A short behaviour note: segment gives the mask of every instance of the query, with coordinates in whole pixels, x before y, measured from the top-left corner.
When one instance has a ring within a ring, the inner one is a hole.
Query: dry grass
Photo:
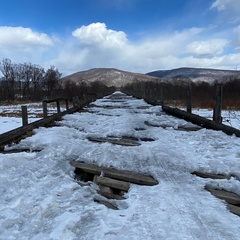
[[[193,100],[192,105],[193,108],[204,109],[213,109],[214,104],[214,100],[203,100],[199,101]],[[240,100],[235,101],[229,100],[223,100],[222,103],[222,109],[225,110],[240,110]],[[164,101],[164,104],[168,106],[179,108],[186,108],[186,101],[180,100],[166,100],[168,101]]]

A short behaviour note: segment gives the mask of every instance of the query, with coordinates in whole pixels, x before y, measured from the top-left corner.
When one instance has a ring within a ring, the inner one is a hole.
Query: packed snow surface
[[[141,100],[116,92],[111,95],[96,101],[82,112],[66,116],[56,127],[36,129],[34,135],[5,150],[16,149],[31,149],[27,152],[0,154],[0,240],[23,240],[27,239],[36,240],[50,239],[54,240],[67,239],[71,240],[84,239],[88,240],[99,239],[128,239],[144,240],[153,239],[200,239],[205,240],[226,239],[239,240],[240,224],[240,218],[227,210],[225,202],[216,198],[203,188],[206,184],[225,189],[240,194],[240,158],[240,138],[229,136],[220,131],[201,129],[197,131],[181,131],[185,128],[192,128],[193,125],[182,120],[166,115],[159,106],[152,106]],[[93,201],[97,194],[97,187],[93,182],[81,187],[74,178],[74,169],[68,162],[72,160],[81,161],[102,166],[135,171],[151,175],[158,180],[159,184],[155,186],[139,186],[132,183],[125,200],[111,200],[121,210],[113,210]],[[113,136],[117,137],[128,136],[139,138],[152,138],[156,141],[140,141],[141,145],[132,147],[114,145],[110,143],[96,143],[89,141],[87,137],[106,137]],[[201,170],[206,172],[231,174],[235,176],[227,180],[218,180],[202,179],[190,173],[195,170]]]

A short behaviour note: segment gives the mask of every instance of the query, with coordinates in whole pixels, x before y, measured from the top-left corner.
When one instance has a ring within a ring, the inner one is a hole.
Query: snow
[[[235,128],[240,129],[240,111],[232,110],[222,110],[221,113],[222,119],[222,123],[224,124]],[[207,109],[193,109],[193,113],[209,119],[212,120],[213,118],[213,110]]]
[[[235,136],[229,136],[220,131],[203,129],[196,131],[180,131],[181,127],[192,126],[192,124],[165,114],[159,106],[152,106],[141,100],[117,92],[112,95],[96,101],[83,112],[67,115],[55,127],[35,129],[35,134],[6,149],[30,149],[30,151],[10,154],[0,154],[0,239],[35,239],[88,239],[134,239],[138,240],[155,239],[239,239],[240,218],[227,210],[225,202],[216,198],[204,189],[205,185],[216,186],[240,194],[240,149],[240,139]],[[72,160],[77,160],[102,166],[135,171],[152,175],[158,180],[159,184],[155,186],[142,186],[131,184],[130,190],[125,194],[126,200],[111,200],[121,210],[112,210],[93,201],[94,197],[98,196],[96,184],[90,183],[85,186],[80,186],[74,179],[74,169],[68,162]],[[132,147],[101,143],[90,142],[87,137],[100,137],[113,136],[117,137],[126,136],[152,138],[156,141],[140,141],[141,145]],[[220,180],[202,179],[190,173],[196,170],[214,173],[223,173],[235,176],[227,180]],[[146,122],[157,125],[164,127],[147,126]],[[39,153],[33,150],[41,150]]]
[[[39,120],[43,115],[42,103],[41,102],[38,102],[34,103],[30,103],[11,105],[0,105],[0,134],[1,134],[14,129],[22,126],[22,117],[18,117],[22,115],[21,108],[22,105],[27,106],[28,116],[28,122],[30,123]],[[48,114],[51,115],[55,113],[57,113],[57,109],[56,104],[52,103],[54,104],[48,104]],[[63,107],[60,107],[61,111],[67,110]]]
[[[0,134],[7,132],[14,129],[22,126],[22,118],[14,117],[0,117]],[[36,121],[41,118],[29,118],[28,121],[30,123]]]

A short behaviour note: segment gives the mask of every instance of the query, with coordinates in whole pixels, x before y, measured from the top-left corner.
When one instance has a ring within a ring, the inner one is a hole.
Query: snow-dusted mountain
[[[159,80],[159,78],[150,76],[143,74],[133,73],[120,70],[111,68],[95,68],[85,71],[83,71],[72,74],[62,78],[63,83],[64,82],[68,80],[75,82],[76,84],[80,84],[81,82],[90,83],[97,81],[99,81],[109,87],[113,86],[119,88],[126,85],[126,84],[131,83],[138,81],[154,81]]]
[[[240,79],[240,71],[226,70],[211,69],[197,68],[177,68],[179,69],[165,70],[161,70],[148,73],[147,74],[147,75],[161,78],[162,79],[189,79],[195,82],[207,82],[211,84],[212,83],[217,81],[218,82],[222,82],[227,81],[231,79]]]

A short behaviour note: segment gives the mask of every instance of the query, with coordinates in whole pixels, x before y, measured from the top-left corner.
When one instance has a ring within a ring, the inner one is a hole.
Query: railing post
[[[24,126],[28,125],[28,119],[27,106],[21,106],[22,112],[22,126]]]
[[[68,99],[67,98],[65,99],[66,105],[66,110],[69,110]]]
[[[58,99],[56,100],[57,106],[57,112],[60,113],[61,112],[60,105],[60,99]]]
[[[221,84],[216,84],[215,87],[214,105],[213,114],[213,121],[220,123],[222,123],[221,111],[222,109],[222,101],[223,85]]]
[[[42,102],[43,108],[43,117],[46,118],[47,118],[48,113],[46,112],[48,112],[47,109],[47,102],[45,101]]]
[[[164,103],[164,89],[163,85],[160,89],[160,103],[163,107]]]
[[[192,88],[190,84],[187,88],[187,111],[188,113],[192,113]]]

